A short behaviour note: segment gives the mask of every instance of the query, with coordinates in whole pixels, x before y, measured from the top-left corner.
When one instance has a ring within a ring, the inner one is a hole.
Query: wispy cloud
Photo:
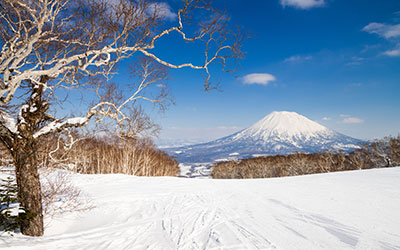
[[[173,11],[170,5],[166,2],[159,2],[149,3],[143,10],[143,7],[138,5],[137,6],[135,1],[127,0],[114,0],[105,0],[105,1],[108,5],[109,3],[108,10],[114,17],[116,15],[115,10],[119,8],[120,4],[122,3],[128,6],[138,8],[138,10],[136,14],[140,14],[141,13],[148,16],[151,15],[156,14],[158,18],[170,21],[173,21],[177,19],[177,14],[173,12]],[[144,18],[139,16],[136,18]],[[143,11],[145,13],[142,13],[142,9]]]
[[[280,0],[281,5],[284,7],[288,6],[300,9],[309,9],[317,7],[321,7],[325,5],[325,0]]]
[[[173,12],[172,11],[172,10],[168,3],[164,2],[160,2],[156,3],[153,3],[149,5],[149,11],[152,13],[156,12],[158,15],[160,17],[164,19],[172,21],[176,19],[177,18],[177,14]]]
[[[368,59],[365,57],[356,56],[352,56],[349,60],[350,61],[345,64],[345,65],[350,66],[356,66],[360,65],[365,61]]]
[[[268,85],[271,81],[275,81],[276,79],[273,75],[266,73],[252,73],[254,74],[249,74],[247,75],[242,78],[242,82],[245,84],[251,84]]]
[[[167,85],[160,83],[159,82],[156,86],[160,88],[167,88]]]
[[[392,57],[399,57],[400,55],[400,45],[399,41],[400,37],[400,24],[389,24],[379,23],[373,22],[364,27],[363,28],[362,30],[371,34],[376,34],[383,38],[392,42],[397,43],[397,44],[394,48],[384,51],[381,55]]]
[[[307,56],[295,55],[285,59],[284,62],[289,63],[295,63],[307,61],[312,60],[313,57],[309,55]]]
[[[400,37],[400,24],[386,24],[373,22],[362,28],[362,30],[371,34],[376,34],[386,39],[395,38]]]
[[[383,54],[387,56],[393,57],[397,57],[400,56],[400,49],[392,49],[394,50],[389,50],[384,52]]]
[[[365,122],[363,121],[365,120],[355,117],[354,117],[350,115],[345,114],[341,114],[340,117],[343,118],[341,122],[341,123],[350,124],[357,124]]]
[[[324,121],[328,121],[332,119],[329,117],[323,117],[322,120]]]
[[[355,124],[362,123],[365,121],[361,119],[356,117],[350,117],[343,119],[343,121],[341,122],[349,124]]]
[[[218,128],[216,129],[225,130],[230,130],[237,131],[242,129],[241,127],[235,126],[219,126],[215,128]]]
[[[366,53],[370,51],[375,50],[381,47],[381,45],[379,44],[375,44],[373,45],[365,45],[362,51],[360,52],[362,53]]]
[[[363,83],[359,82],[354,82],[347,85],[350,87],[359,87],[363,86]]]

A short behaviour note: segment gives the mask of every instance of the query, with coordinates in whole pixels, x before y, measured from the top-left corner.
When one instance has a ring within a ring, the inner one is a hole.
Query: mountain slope
[[[283,112],[273,112],[248,128],[229,136],[206,143],[176,148],[167,149],[170,154],[176,156],[181,163],[188,163],[211,162],[231,158],[245,158],[264,155],[289,154],[293,152],[301,152],[312,153],[324,151],[331,149],[349,151],[356,149],[361,140],[355,139],[329,129],[294,112],[281,111]]]

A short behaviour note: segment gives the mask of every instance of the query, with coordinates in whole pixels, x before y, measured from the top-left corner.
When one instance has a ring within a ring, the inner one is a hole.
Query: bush
[[[61,170],[41,169],[40,173],[41,185],[42,198],[43,210],[43,215],[48,218],[51,218],[57,215],[71,212],[84,211],[94,208],[94,206],[89,199],[82,195],[81,191],[72,184],[70,177],[68,172]]]

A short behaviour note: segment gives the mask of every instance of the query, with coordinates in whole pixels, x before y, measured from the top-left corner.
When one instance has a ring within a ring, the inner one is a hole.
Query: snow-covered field
[[[72,175],[73,182],[92,198],[96,208],[87,212],[63,215],[53,220],[46,230],[45,236],[40,238],[29,238],[18,234],[12,237],[4,234],[0,236],[0,249],[126,249],[334,249],[381,249],[388,250],[400,249],[400,167],[389,169],[379,169],[272,179],[225,180],[176,178],[169,177],[149,178],[120,175]]]

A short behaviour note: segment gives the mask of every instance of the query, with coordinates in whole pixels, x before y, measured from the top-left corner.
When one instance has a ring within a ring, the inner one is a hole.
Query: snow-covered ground
[[[164,177],[149,178],[120,175],[72,175],[73,182],[92,198],[96,208],[87,212],[63,215],[53,220],[46,230],[45,236],[40,238],[29,238],[18,234],[12,237],[4,234],[0,236],[0,249],[114,249],[305,249],[375,249],[394,250],[400,248],[400,167],[388,169],[379,169],[293,177],[269,179],[229,180],[197,179]]]

